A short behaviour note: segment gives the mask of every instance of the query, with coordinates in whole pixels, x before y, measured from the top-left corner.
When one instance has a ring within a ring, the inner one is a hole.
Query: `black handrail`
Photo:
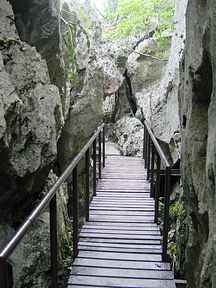
[[[158,223],[159,203],[160,194],[164,195],[164,202],[163,229],[162,252],[162,261],[167,262],[168,260],[167,250],[168,244],[169,220],[170,190],[171,192],[171,177],[172,175],[176,176],[180,176],[179,170],[172,170],[170,165],[154,134],[151,129],[146,120],[144,120],[144,129],[143,152],[143,157],[145,160],[145,167],[147,170],[147,180],[150,180],[150,184],[151,190],[150,195],[155,198],[155,222]],[[165,188],[164,193],[161,193],[160,188],[160,180],[162,175],[166,176],[165,177]],[[162,164],[164,169],[161,170]],[[156,169],[154,168],[156,163]]]
[[[81,159],[85,156],[85,171],[86,185],[85,189],[88,203],[86,203],[86,219],[88,222],[89,216],[89,195],[90,191],[89,186],[89,168],[90,158],[89,151],[93,143],[93,160],[94,164],[93,171],[93,186],[96,187],[96,142],[98,137],[99,153],[99,171],[101,171],[101,161],[104,168],[105,165],[105,124],[102,124],[95,132],[94,134],[78,154],[71,162],[52,187],[26,219],[0,252],[0,288],[8,288],[9,279],[8,278],[8,261],[10,256],[20,242],[38,217],[49,204],[50,208],[50,229],[51,271],[52,288],[58,288],[58,254],[57,219],[56,198],[56,194],[62,183],[66,181],[71,174],[73,179],[72,183],[73,187],[73,258],[77,257],[78,251],[78,203],[77,174],[77,167]],[[101,144],[102,148],[103,160],[101,156]],[[101,141],[101,137],[103,133],[102,144]],[[101,177],[101,173],[99,173],[99,178]],[[95,189],[94,194],[97,193]]]

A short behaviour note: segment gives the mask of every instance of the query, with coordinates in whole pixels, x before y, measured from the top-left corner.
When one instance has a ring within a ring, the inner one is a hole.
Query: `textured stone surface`
[[[104,76],[104,96],[110,96],[115,93],[116,93],[119,88],[123,82],[123,76],[119,68],[123,66],[124,68],[124,60],[120,65],[120,58],[123,57],[122,54],[118,55],[117,54],[119,50],[118,46],[114,44],[114,47],[110,47],[109,43],[107,44],[102,44],[98,49],[96,52],[98,56],[97,61],[101,68],[103,72]]]
[[[184,16],[186,9],[187,0],[182,1],[176,1],[175,26],[171,43],[171,47],[169,59],[167,64],[161,71],[164,75],[158,80],[156,76],[149,87],[143,87],[143,90],[135,94],[136,101],[138,108],[136,116],[140,118],[144,116],[151,126],[157,138],[167,144],[168,156],[171,155],[171,159],[174,164],[179,159],[180,143],[180,133],[179,135],[180,127],[178,112],[178,96],[179,74],[179,62],[181,58],[184,46],[185,30],[185,21]]]
[[[124,73],[125,78],[119,94],[113,95],[105,101],[107,105],[104,109],[106,118],[116,121],[125,115],[131,113],[131,115],[135,114],[136,118],[141,119],[145,118],[151,126],[156,136],[162,143],[166,154],[172,164],[176,163],[180,157],[181,140],[179,116],[178,98],[179,72],[179,63],[184,46],[185,32],[185,20],[184,16],[186,7],[187,0],[182,1],[176,1],[175,28],[173,33],[170,54],[168,61],[162,61],[145,55],[151,50],[155,50],[155,39],[151,37],[142,40],[141,42],[133,38],[129,42],[124,50],[117,47],[117,55],[121,54],[128,57],[125,67],[126,71]],[[111,49],[111,55],[115,55]],[[127,129],[127,121],[124,128]],[[140,137],[140,142],[143,142]],[[134,53],[132,48],[135,49]]]
[[[163,69],[166,63],[166,62],[151,58],[150,56],[146,56],[143,54],[147,54],[149,49],[155,51],[157,46],[155,41],[152,37],[143,41],[136,47],[134,52],[129,55],[126,65],[128,71],[128,75],[131,80],[132,89],[134,96],[138,92],[142,91],[142,89],[151,86],[155,82],[160,82],[163,75]]]
[[[143,141],[140,140],[143,139],[143,124],[137,119],[133,117],[125,116],[124,115],[121,119],[116,122],[113,132],[114,137],[117,139],[118,146],[123,156],[141,156],[142,150]]]
[[[51,165],[56,158],[57,150],[57,143],[63,123],[61,102],[58,89],[54,86],[49,84],[49,78],[46,63],[42,61],[40,56],[35,49],[21,42],[15,32],[15,27],[13,24],[12,10],[7,1],[1,0],[0,19],[2,29],[1,36],[6,37],[4,41],[0,41],[0,123],[0,156],[2,160],[0,166],[1,188],[1,193],[0,200],[1,206],[10,210],[13,206],[28,196],[38,192],[41,188],[47,176]],[[11,30],[7,35],[3,34],[4,29],[3,25],[9,26],[8,21],[12,21]],[[6,3],[7,13],[4,8],[5,3]],[[13,40],[16,36],[17,41]],[[10,14],[10,18],[6,16]]]
[[[59,88],[62,100],[63,108],[66,117],[67,113],[67,98],[70,96],[67,92],[67,75],[64,64],[60,28],[60,7],[59,0],[48,0],[40,1],[34,0],[29,2],[28,0],[10,0],[14,11],[17,29],[21,40],[27,42],[31,46],[35,46],[42,57],[47,63],[51,83],[56,85]]]
[[[86,70],[83,83],[83,88],[77,96],[73,105],[71,108],[69,116],[63,129],[61,137],[58,144],[58,161],[62,171],[69,162],[83,146],[102,121],[103,86],[103,75],[100,67],[98,66],[96,61],[91,62]]]
[[[187,18],[187,34],[185,46],[185,54],[182,62],[181,81],[179,98],[180,106],[180,114],[182,130],[182,177],[188,215],[189,232],[185,257],[188,282],[190,287],[215,287],[216,283],[216,241],[215,236],[216,230],[215,209],[216,157],[216,148],[215,144],[216,134],[215,124],[216,116],[216,93],[215,89],[216,77],[215,69],[216,43],[216,24],[215,20],[216,12],[216,5],[215,1],[209,1],[193,0],[188,3],[186,18]]]

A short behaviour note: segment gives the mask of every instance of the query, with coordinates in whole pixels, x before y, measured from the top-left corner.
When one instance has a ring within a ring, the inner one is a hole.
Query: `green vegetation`
[[[120,0],[117,2],[117,6],[115,10],[108,9],[106,18],[107,24],[107,28],[104,32],[104,37],[109,38],[115,40],[125,38],[131,35],[135,35],[139,33],[146,33],[149,31],[155,30],[154,38],[155,38],[157,45],[157,56],[162,58],[167,50],[167,45],[169,45],[170,37],[170,33],[164,33],[164,31],[173,31],[173,26],[174,6],[175,0]]]
[[[69,52],[70,66],[69,80],[72,84],[73,86],[73,90],[76,91],[77,75],[76,53],[76,41],[77,31],[81,31],[85,36],[87,41],[88,54],[90,51],[90,40],[87,32],[80,23],[80,19],[76,19],[76,23],[69,22],[65,20],[64,21],[65,24],[67,24],[67,29],[63,34],[63,40],[65,44],[65,45]],[[74,16],[74,14],[65,10],[63,11]],[[87,26],[92,25],[87,22]]]
[[[169,254],[171,258],[173,263],[175,263],[177,255],[178,249],[176,241],[177,235],[176,236],[177,231],[176,230],[178,225],[180,228],[180,223],[182,227],[182,224],[186,216],[186,212],[179,200],[176,200],[175,202],[171,204],[169,210],[169,214],[170,216],[172,229],[170,230],[172,231],[169,235],[168,250],[168,254]]]
[[[74,91],[76,91],[76,83],[77,77],[75,57],[75,45],[76,29],[77,29],[75,24],[68,24],[68,28],[64,34],[63,35],[63,39],[66,46],[68,48],[70,61],[70,66],[69,81],[71,81],[73,85]]]
[[[119,0],[117,3],[117,8],[114,10],[109,10],[107,15],[107,19],[109,27],[105,32],[105,36],[115,39],[127,37],[127,36],[141,32],[146,31],[151,28],[153,22],[157,22],[157,32],[158,36],[163,30],[172,29],[173,25],[174,4],[174,0]]]

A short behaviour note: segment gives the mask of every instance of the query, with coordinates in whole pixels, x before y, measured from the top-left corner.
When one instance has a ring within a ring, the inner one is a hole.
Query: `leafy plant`
[[[70,81],[72,82],[74,91],[76,91],[77,76],[77,72],[76,55],[76,40],[77,32],[78,28],[85,36],[87,41],[88,54],[90,51],[90,41],[88,33],[83,27],[80,23],[81,22],[77,19],[76,23],[68,22],[64,20],[64,23],[67,24],[68,28],[67,29],[63,34],[63,40],[69,52],[70,63],[70,67],[69,80]],[[64,10],[64,11],[70,14],[72,13]],[[87,23],[87,25],[91,25],[89,24]]]
[[[75,24],[68,23],[68,28],[65,33],[64,31],[63,38],[64,42],[66,47],[68,48],[70,60],[70,67],[69,80],[73,83],[73,87],[75,91],[76,90],[77,72],[75,57],[75,45],[76,45],[75,41],[76,33],[76,29],[77,29]]]
[[[138,33],[145,32],[152,29],[155,29],[155,33],[154,37],[158,45],[157,52],[156,56],[161,57],[163,56],[169,46],[169,37],[162,32],[169,30],[172,31],[173,27],[174,4],[175,0],[120,0],[117,2],[117,6],[115,10],[109,10],[106,17],[107,23],[108,28],[104,30],[104,38],[110,38],[114,40],[125,38],[130,35],[134,35]]]
[[[171,205],[170,204],[169,211],[170,215],[173,216],[178,216],[178,217],[184,214],[185,212],[184,208],[183,207],[178,200],[176,201]]]

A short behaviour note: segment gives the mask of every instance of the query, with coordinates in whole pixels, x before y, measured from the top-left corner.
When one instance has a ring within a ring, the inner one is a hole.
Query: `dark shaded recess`
[[[204,105],[208,108],[211,100],[213,81],[212,69],[211,64],[208,53],[205,49],[203,52],[203,60],[201,65],[195,73],[193,73],[193,89],[194,95],[193,100],[195,104],[200,103]]]
[[[183,114],[182,125],[183,129],[187,128],[186,127],[187,121],[187,117],[184,115]]]
[[[0,204],[0,210],[2,215],[7,219],[7,215],[11,215],[11,221],[12,226],[17,227],[31,211],[36,205],[40,198],[40,196],[38,193],[43,187],[52,165],[47,166],[43,169],[32,174],[26,174],[23,178],[19,177],[16,177],[9,173],[8,169],[10,168],[9,163],[4,163],[4,165],[0,165],[0,181],[1,185]],[[4,159],[1,153],[0,154],[0,159]]]
[[[137,106],[135,101],[133,97],[132,84],[131,86],[130,76],[129,78],[128,73],[127,69],[126,69],[123,75],[125,78],[127,85],[127,91],[126,95],[128,99],[129,103],[129,104],[134,115],[136,114],[137,110]]]

